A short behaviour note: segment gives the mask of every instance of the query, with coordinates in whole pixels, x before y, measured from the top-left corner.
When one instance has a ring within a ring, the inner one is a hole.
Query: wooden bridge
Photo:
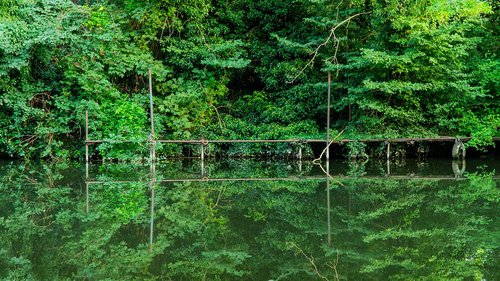
[[[386,146],[386,158],[389,159],[391,154],[391,143],[402,143],[429,142],[453,142],[454,144],[451,153],[452,158],[456,159],[461,158],[465,158],[466,150],[464,142],[470,141],[471,137],[457,137],[445,136],[421,138],[388,138],[366,139],[350,139],[330,140],[330,110],[331,82],[330,73],[328,73],[328,95],[326,139],[270,139],[264,140],[250,139],[244,140],[240,139],[236,140],[226,140],[218,139],[210,140],[206,139],[190,140],[159,140],[155,139],[153,106],[152,77],[151,70],[149,70],[149,90],[150,112],[151,132],[149,138],[142,141],[150,144],[150,160],[155,160],[156,150],[156,143],[196,144],[200,146],[200,158],[204,160],[205,154],[205,147],[210,144],[231,143],[285,143],[294,144],[298,146],[297,158],[302,159],[302,146],[298,144],[325,143],[326,159],[328,160],[330,155],[328,147],[332,144],[340,144],[352,142],[371,143],[375,142],[384,143]],[[85,122],[85,134],[86,162],[89,162],[89,145],[103,143],[130,143],[136,141],[124,140],[90,140],[88,132],[89,128],[88,111],[86,111]],[[500,137],[495,137],[493,141],[500,141]]]
[[[463,137],[463,138],[447,136],[442,136],[438,137],[416,138],[388,138],[384,139],[380,138],[374,139],[343,139],[331,141],[328,141],[324,139],[275,139],[257,140],[253,139],[241,140],[232,140],[216,139],[210,140],[206,139],[190,140],[164,140],[146,139],[142,141],[145,143],[149,143],[151,147],[151,159],[155,159],[155,144],[158,143],[185,144],[200,145],[200,159],[205,159],[205,149],[209,144],[238,143],[286,143],[297,146],[298,151],[297,158],[302,159],[302,144],[323,143],[327,146],[330,144],[341,144],[353,142],[370,143],[384,143],[386,147],[386,158],[389,159],[391,154],[391,144],[396,143],[403,143],[412,144],[420,142],[450,142],[454,143],[450,154],[452,158],[464,158],[466,153],[465,145],[463,144],[471,139],[471,137]],[[88,134],[87,132],[85,141],[86,149],[86,161],[89,162],[89,145],[93,144],[108,143],[130,143],[136,141],[124,140],[94,140],[88,139]],[[493,141],[500,141],[500,137],[494,137]],[[329,155],[327,152],[327,159]]]

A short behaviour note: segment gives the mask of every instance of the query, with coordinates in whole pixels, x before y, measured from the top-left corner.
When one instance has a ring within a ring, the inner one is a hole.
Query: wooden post
[[[328,89],[327,108],[327,120],[326,145],[327,145],[326,150],[326,159],[328,162],[330,153],[329,153],[330,133],[330,113],[331,93],[331,75],[329,70],[328,75]]]
[[[88,111],[86,111],[86,115],[85,135],[85,141],[86,157],[86,163],[88,163],[89,159],[89,154],[88,147],[89,143],[88,134]]]

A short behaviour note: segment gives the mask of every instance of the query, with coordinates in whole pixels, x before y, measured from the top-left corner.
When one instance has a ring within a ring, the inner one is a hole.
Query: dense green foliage
[[[0,163],[0,279],[5,280],[325,280],[495,280],[499,273],[498,260],[500,238],[497,218],[499,198],[498,182],[491,167],[484,167],[457,180],[415,179],[388,178],[378,165],[359,167],[335,167],[335,174],[359,174],[350,178],[336,177],[331,180],[328,192],[324,175],[309,164],[299,170],[298,163],[280,163],[232,162],[209,163],[205,171],[211,178],[236,177],[279,177],[317,175],[324,177],[320,180],[156,183],[153,193],[148,186],[148,166],[120,164],[90,167],[90,176],[104,182],[90,184],[87,195],[84,182],[84,167],[74,163]],[[169,162],[157,165],[158,179],[199,178],[200,163]],[[445,166],[419,162],[419,168],[393,167],[395,176],[411,172],[418,176],[452,174],[448,161]],[[153,245],[149,245],[151,218],[153,222]],[[112,180],[130,180],[143,182],[119,183]],[[151,217],[151,204],[154,196],[154,209]],[[361,177],[370,169],[369,177]]]
[[[345,128],[347,137],[473,136],[470,146],[490,145],[500,123],[499,4],[494,1],[466,0],[443,1],[357,0],[344,1],[200,0],[179,1],[167,0],[72,1],[66,0],[3,0],[0,4],[0,155],[15,157],[80,157],[83,150],[85,110],[90,112],[91,139],[134,140],[132,144],[102,144],[95,153],[107,158],[130,157],[130,151],[142,152],[149,134],[147,80],[147,70],[152,68],[155,99],[156,139],[264,139],[325,137],[326,72],[331,70],[333,82],[333,129],[339,131]],[[159,155],[178,155],[186,152],[177,147],[160,146]],[[254,153],[245,146],[228,147],[230,154],[243,155]]]

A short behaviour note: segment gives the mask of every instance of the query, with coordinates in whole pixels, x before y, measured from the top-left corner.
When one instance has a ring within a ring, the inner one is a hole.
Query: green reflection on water
[[[500,234],[496,217],[499,210],[498,161],[467,162],[465,173],[457,173],[457,164],[449,161],[350,164],[330,163],[328,171],[333,177],[328,181],[321,168],[308,162],[285,163],[246,161],[204,162],[194,161],[188,162],[175,161],[155,164],[153,177],[149,165],[112,164],[104,165],[93,163],[88,166],[88,180],[86,185],[86,166],[78,163],[18,162],[0,162],[0,279],[23,280],[320,280],[496,280],[500,272],[498,266]],[[196,181],[167,182],[173,179],[191,179]]]

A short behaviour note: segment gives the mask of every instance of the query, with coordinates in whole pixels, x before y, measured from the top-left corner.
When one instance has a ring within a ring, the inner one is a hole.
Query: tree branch
[[[329,281],[329,279],[328,278],[324,276],[319,272],[314,260],[314,256],[313,258],[312,254],[310,258],[307,254],[305,254],[303,250],[294,243],[292,241],[290,244],[294,247],[309,261],[313,268],[313,270],[317,275],[319,277],[324,280]]]
[[[337,57],[339,42],[338,38],[336,36],[335,31],[340,27],[345,24],[350,22],[353,18],[366,14],[370,14],[372,12],[361,12],[363,13],[358,13],[351,16],[342,21],[330,29],[330,32],[326,40],[317,46],[313,53],[313,56],[304,67],[300,70],[298,74],[296,74],[292,80],[286,82],[289,83],[289,84],[295,82],[298,77],[304,72],[306,68],[312,65],[318,54],[320,49],[329,43],[333,36],[335,43],[336,41],[336,48],[335,53],[333,59],[334,60],[336,64],[338,64]]]

